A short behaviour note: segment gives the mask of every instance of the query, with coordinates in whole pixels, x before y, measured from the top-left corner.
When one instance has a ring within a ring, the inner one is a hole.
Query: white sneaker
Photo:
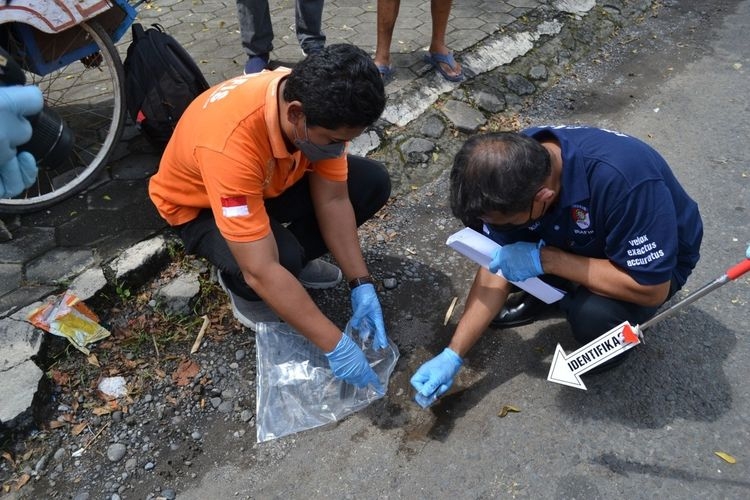
[[[342,272],[338,267],[319,258],[308,262],[297,277],[304,287],[314,289],[326,289],[335,287],[342,279]]]
[[[255,332],[259,323],[280,322],[280,318],[272,311],[265,302],[261,300],[253,301],[248,300],[235,294],[226,286],[222,277],[222,272],[217,269],[217,279],[219,284],[229,297],[231,304],[233,313],[235,317],[241,324]]]

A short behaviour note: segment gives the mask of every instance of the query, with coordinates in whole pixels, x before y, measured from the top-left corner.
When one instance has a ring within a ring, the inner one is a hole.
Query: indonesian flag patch
[[[223,216],[228,218],[235,217],[245,216],[249,215],[249,210],[245,196],[237,196],[233,197],[221,197],[222,212]]]

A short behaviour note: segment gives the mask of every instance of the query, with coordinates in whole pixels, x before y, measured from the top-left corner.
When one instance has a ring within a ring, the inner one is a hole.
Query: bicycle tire
[[[92,56],[74,62],[43,76],[27,73],[27,82],[39,86],[45,96],[45,104],[62,118],[73,132],[75,143],[71,154],[62,164],[50,165],[40,161],[36,183],[16,198],[0,198],[0,212],[15,214],[30,213],[52,206],[80,192],[90,185],[105,166],[114,148],[121,138],[125,119],[125,96],[123,64],[118,51],[107,31],[96,21],[80,23],[77,35],[62,37],[71,46],[82,43],[80,37],[84,37],[85,43],[95,43],[98,49]],[[15,53],[23,54],[22,50]]]

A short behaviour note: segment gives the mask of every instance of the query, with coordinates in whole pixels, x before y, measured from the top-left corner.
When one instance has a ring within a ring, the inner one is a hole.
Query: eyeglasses
[[[493,224],[485,221],[480,218],[480,220],[493,230],[499,232],[505,232],[523,228],[526,228],[531,226],[542,218],[546,213],[547,204],[545,202],[539,217],[535,218],[533,216],[533,212],[535,204],[535,198],[532,200],[527,221],[521,224],[510,223],[502,224]]]

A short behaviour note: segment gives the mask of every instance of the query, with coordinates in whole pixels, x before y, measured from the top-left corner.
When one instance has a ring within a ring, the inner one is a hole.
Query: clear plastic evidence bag
[[[286,323],[260,323],[256,335],[257,369],[256,430],[258,442],[263,442],[337,421],[363,408],[385,395],[376,392],[371,386],[359,388],[334,377],[325,354],[312,343]],[[385,389],[399,357],[397,346],[389,339],[388,347],[378,350],[372,348],[372,334],[363,339],[347,325],[344,334],[349,335],[363,350],[371,366]]]

